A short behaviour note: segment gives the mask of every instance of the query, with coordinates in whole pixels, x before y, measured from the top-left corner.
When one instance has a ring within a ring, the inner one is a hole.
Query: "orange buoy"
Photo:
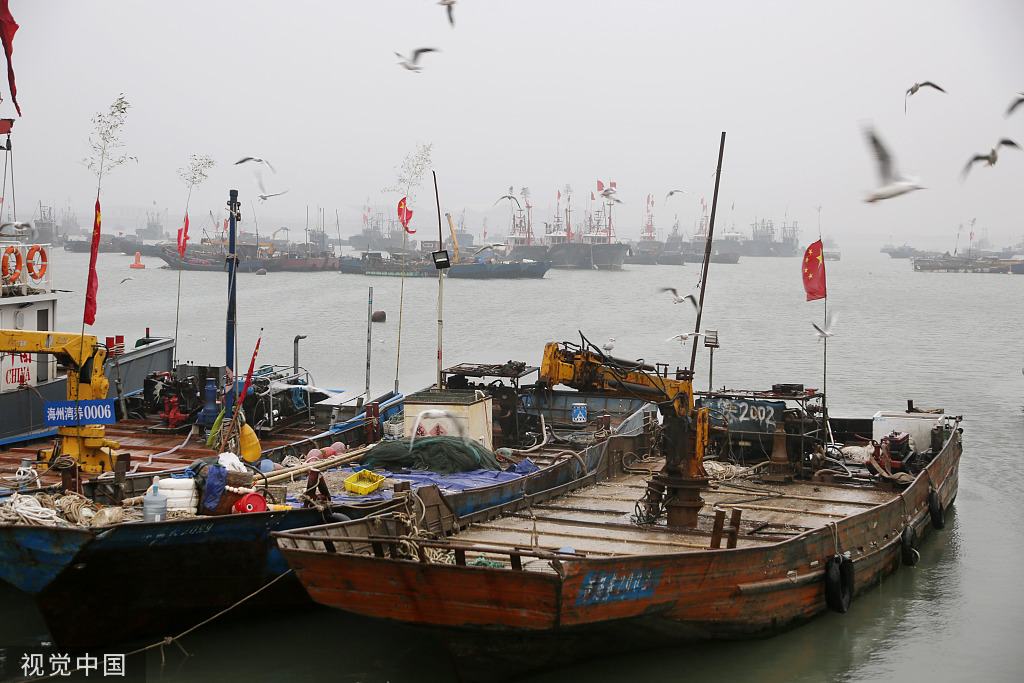
[[[247,493],[234,503],[233,507],[235,512],[243,513],[256,512],[262,512],[267,510],[267,504],[265,498],[258,493]]]
[[[143,269],[146,267],[144,263],[143,265],[140,260],[140,252],[135,252],[135,263],[130,264],[130,268],[137,269]]]

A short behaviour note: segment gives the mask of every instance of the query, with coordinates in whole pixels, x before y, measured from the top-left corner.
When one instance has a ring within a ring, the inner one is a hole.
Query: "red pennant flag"
[[[732,206],[731,207],[733,211],[735,207],[735,202],[732,202]]]
[[[802,264],[802,278],[808,301],[826,298],[826,280],[822,249],[822,243],[820,239],[807,248]]]
[[[96,298],[98,289],[98,279],[96,266],[101,229],[101,214],[99,196],[98,192],[95,208],[94,224],[91,245],[91,251],[84,311],[84,324],[89,325],[94,325],[97,306]]]
[[[486,240],[487,232],[485,229],[483,232],[483,239]]]
[[[557,197],[560,201],[561,197],[561,194],[560,189],[557,194]]]
[[[2,42],[7,62],[8,81],[12,100],[19,116],[21,116],[21,112],[17,100],[17,92],[12,62],[13,40],[15,34],[19,27],[10,12],[8,0],[0,0],[0,42]]]
[[[610,181],[609,184],[610,188],[616,188],[616,183]]]
[[[399,219],[407,233],[411,234],[415,234],[416,230],[410,230],[408,224],[411,219],[413,212],[407,208],[407,203],[406,205],[407,198],[403,196],[398,205],[398,215]]]
[[[591,192],[591,200],[593,201],[595,200],[595,196],[593,192]]]
[[[603,183],[601,182],[603,181],[598,180],[597,183],[597,191],[599,192],[603,192],[605,188]]]
[[[179,254],[183,259],[185,255],[187,242],[189,238],[188,230],[189,224],[188,216],[186,211],[183,228],[179,229],[178,234],[178,241],[177,245]]]
[[[224,219],[223,222],[223,226],[222,230],[227,232],[229,225],[228,219]]]
[[[257,341],[243,388],[238,403],[240,404],[245,398],[247,391],[251,384],[252,377],[254,370],[254,366],[257,356],[262,334],[263,328],[261,328],[259,337]]]

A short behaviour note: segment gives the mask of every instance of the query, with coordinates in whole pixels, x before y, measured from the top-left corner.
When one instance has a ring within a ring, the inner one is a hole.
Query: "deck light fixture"
[[[450,259],[447,250],[439,250],[439,251],[430,252],[436,269],[441,270],[451,267]]]

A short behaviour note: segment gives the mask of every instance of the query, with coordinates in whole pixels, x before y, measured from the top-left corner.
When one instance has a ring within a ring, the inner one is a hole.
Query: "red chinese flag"
[[[189,224],[188,216],[186,211],[183,228],[179,229],[178,234],[178,252],[183,259],[185,255],[187,242],[189,238],[188,230]]]
[[[407,208],[407,198],[403,196],[398,205],[398,215],[399,219],[407,233],[411,234],[415,234],[416,230],[410,230],[408,224],[411,219],[413,212]]]
[[[96,266],[101,229],[101,214],[99,196],[96,198],[94,224],[91,245],[91,251],[84,311],[84,324],[89,325],[94,325],[97,306],[96,298],[98,287],[98,279]]]
[[[8,119],[0,119],[0,134],[7,134],[11,133],[14,121],[14,119]]]
[[[597,191],[599,192],[603,192],[605,188],[603,183],[601,182],[603,181],[598,180],[597,183]]]
[[[19,116],[21,116],[20,106],[17,104],[15,77],[12,64],[13,38],[19,27],[10,12],[8,0],[0,0],[0,38],[6,55],[8,78],[11,97]]]
[[[826,298],[826,279],[821,240],[819,239],[807,248],[802,264],[802,278],[808,301]]]

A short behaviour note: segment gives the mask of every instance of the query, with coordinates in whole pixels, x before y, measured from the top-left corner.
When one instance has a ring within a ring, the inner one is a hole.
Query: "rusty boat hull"
[[[828,610],[844,611],[863,593],[915,558],[917,540],[944,524],[943,512],[957,496],[961,435],[955,427],[929,463],[909,483],[801,481],[757,485],[775,493],[768,502],[760,500],[735,478],[703,492],[705,505],[697,528],[684,530],[629,522],[631,501],[643,493],[644,474],[623,475],[612,448],[603,467],[575,491],[547,491],[505,507],[500,516],[467,520],[458,534],[419,544],[451,555],[447,562],[393,556],[399,530],[350,523],[276,534],[281,551],[315,602],[350,612],[420,627],[443,640],[463,679],[478,680],[520,676],[587,657],[706,640],[733,640],[770,636],[801,624]],[[724,526],[725,510],[733,510],[733,520]]]

